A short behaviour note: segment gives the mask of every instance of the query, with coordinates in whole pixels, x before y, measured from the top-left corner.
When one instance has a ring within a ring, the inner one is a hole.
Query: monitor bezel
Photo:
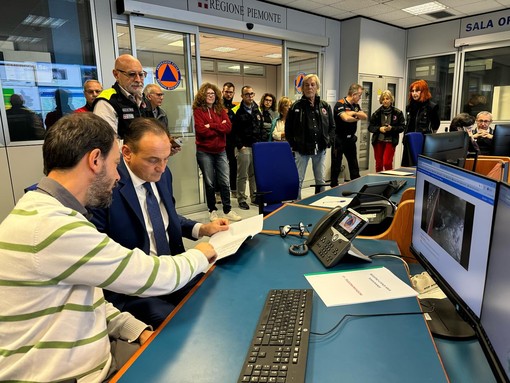
[[[510,376],[506,374],[503,364],[495,350],[483,326],[484,303],[482,300],[482,306],[480,318],[476,331],[478,337],[483,351],[487,358],[491,369],[498,379],[498,381],[510,383]],[[499,202],[501,191],[502,188],[506,188],[510,194],[510,184],[503,182],[498,182],[498,189],[496,197],[496,209],[494,214],[490,245],[490,249],[487,272],[488,272],[491,260],[494,232],[494,226],[496,222],[496,216],[498,212]],[[484,299],[486,292],[486,286],[484,286]],[[488,276],[486,273],[486,284]]]
[[[451,164],[463,166],[465,159],[468,155],[469,151],[469,145],[470,139],[468,133],[463,130],[461,131],[440,133],[424,134],[424,140],[422,154],[427,157]],[[453,147],[448,146],[451,142],[459,144],[463,146],[457,145]],[[430,146],[435,146],[435,148],[430,148]]]
[[[505,145],[505,143],[510,143],[510,125],[506,124],[496,124],[494,128],[491,146],[491,155],[502,156],[509,156],[510,154],[508,145]],[[501,141],[498,145],[497,140],[503,137],[508,137],[502,145]],[[507,150],[499,151],[498,148],[503,148]],[[498,128],[500,129],[498,134]],[[503,134],[501,132],[504,130]]]
[[[479,326],[480,320],[479,316],[475,314],[464,300],[422,253],[419,252],[413,245],[413,237],[412,235],[410,250],[417,260],[426,270],[455,306],[459,315],[478,333],[475,329]],[[418,161],[422,157],[442,165],[458,169],[494,183],[496,186],[495,201],[495,205],[498,197],[498,181],[485,176],[436,159],[420,155]],[[494,225],[495,210],[493,210],[491,225]],[[487,262],[485,266],[485,275],[487,272],[489,254],[487,258]],[[492,238],[489,239],[489,252],[490,250]],[[490,237],[492,237],[492,226],[491,227]],[[413,232],[417,229],[413,226]],[[416,175],[418,177],[418,167]],[[413,223],[414,221],[414,212],[413,214]],[[484,280],[484,287],[485,285],[485,278]]]

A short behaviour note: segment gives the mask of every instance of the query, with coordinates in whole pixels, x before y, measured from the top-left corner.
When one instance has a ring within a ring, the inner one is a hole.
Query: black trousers
[[[360,177],[359,168],[357,157],[357,150],[356,146],[357,136],[352,136],[349,138],[344,138],[335,141],[335,145],[331,151],[331,187],[338,186],[338,178],[340,174],[343,156],[347,159],[348,165],[351,180]]]

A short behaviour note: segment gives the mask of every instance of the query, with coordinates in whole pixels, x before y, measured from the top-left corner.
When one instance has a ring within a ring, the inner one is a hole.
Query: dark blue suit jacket
[[[106,209],[92,209],[93,216],[91,220],[101,232],[105,233],[118,243],[130,249],[139,248],[148,254],[150,250],[150,243],[137,195],[125,163],[122,158],[118,168],[120,179],[113,191],[113,198],[112,205]],[[172,174],[167,167],[161,178],[156,184],[160,196],[169,216],[169,225],[167,229],[172,256],[186,251],[181,237],[192,239],[192,230],[196,222],[183,217],[176,212],[172,186]]]

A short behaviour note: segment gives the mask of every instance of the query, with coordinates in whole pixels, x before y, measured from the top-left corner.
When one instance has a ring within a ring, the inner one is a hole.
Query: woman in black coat
[[[392,94],[389,90],[385,90],[380,94],[379,101],[382,106],[373,113],[370,119],[368,130],[373,133],[372,138],[372,143],[374,150],[375,164],[376,172],[393,169],[393,160],[396,147],[399,141],[399,135],[404,131],[405,125],[405,119],[402,111],[393,106],[394,98]]]

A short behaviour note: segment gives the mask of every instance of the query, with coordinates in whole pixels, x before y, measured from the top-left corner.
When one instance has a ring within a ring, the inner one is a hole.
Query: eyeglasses
[[[490,120],[477,120],[477,122],[482,123],[486,123],[487,124],[493,122]]]
[[[255,93],[253,92],[249,93],[244,93],[243,96],[250,97],[256,96],[255,95]]]
[[[299,226],[287,225],[279,226],[280,236],[283,238],[287,236],[292,229],[299,230],[299,235],[303,238],[306,228],[307,227],[312,225],[308,224],[310,225],[303,225],[305,224],[301,222],[297,225]]]
[[[141,79],[143,79],[148,76],[146,71],[138,72],[128,72],[118,69],[114,69],[117,71],[134,80],[137,76]]]
[[[206,95],[209,96],[215,96],[215,93],[213,92],[206,92]]]

